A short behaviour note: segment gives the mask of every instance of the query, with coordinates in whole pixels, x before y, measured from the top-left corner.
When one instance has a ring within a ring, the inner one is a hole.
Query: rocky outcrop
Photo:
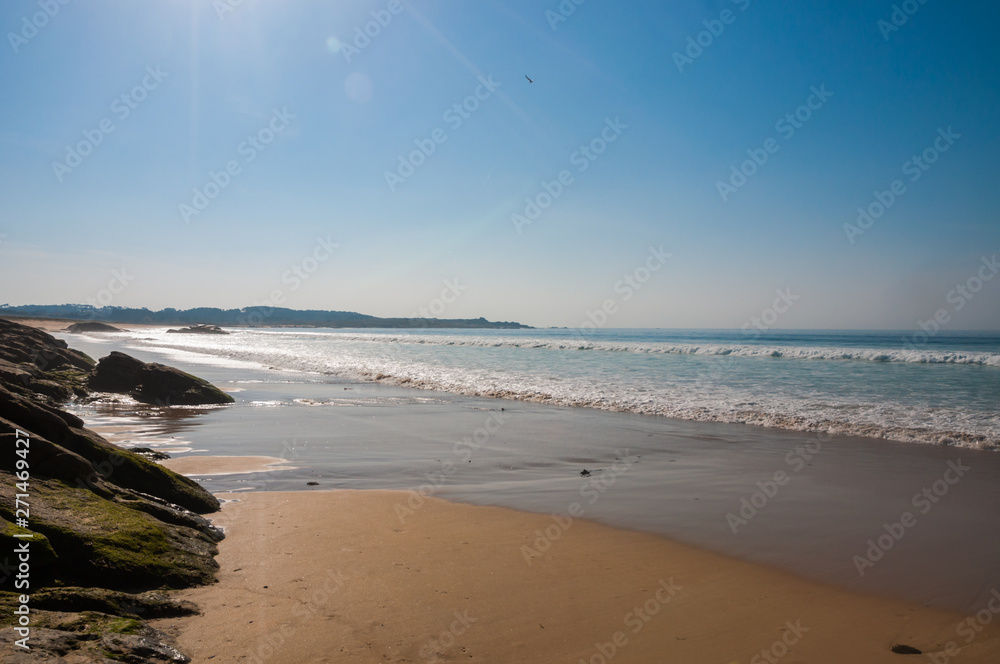
[[[84,428],[82,420],[71,414],[15,394],[0,385],[0,447],[14,448],[15,428],[31,433],[31,466],[33,473],[65,481],[75,485],[78,480],[91,483],[94,476],[123,488],[155,495],[169,502],[198,513],[215,512],[219,506],[218,501],[194,481],[172,472],[144,457],[110,443],[94,432]],[[0,456],[0,470],[12,471],[15,457],[7,454]]]
[[[95,321],[74,323],[68,326],[64,331],[71,333],[102,332],[122,332],[127,331],[109,324]]]
[[[88,381],[88,387],[97,391],[127,394],[144,403],[159,405],[196,405],[233,403],[234,399],[208,382],[174,368],[157,363],[145,363],[124,353],[115,351],[99,361]]]
[[[0,319],[0,383],[12,391],[57,404],[62,403],[73,397],[87,395],[86,380],[95,362],[85,354],[68,348],[67,344],[38,329]]]
[[[172,510],[169,506],[152,501],[140,493],[105,486],[93,491],[85,482],[76,487],[60,480],[35,478],[30,485],[31,508],[30,531],[42,537],[30,539],[32,552],[39,550],[36,541],[44,541],[52,556],[48,561],[32,559],[31,580],[36,587],[40,584],[88,586],[124,591],[149,590],[163,587],[181,588],[212,582],[217,568],[214,558],[221,535],[195,514],[187,513],[189,525],[178,525],[164,521],[142,509],[142,502],[149,502],[163,514]],[[27,532],[13,524],[14,485],[0,485],[0,516],[8,533]],[[172,508],[177,514],[176,522],[184,518],[184,511]]]
[[[167,333],[185,333],[208,334],[228,334],[230,333],[222,329],[218,325],[204,324],[196,324],[185,328],[173,329],[167,329]]]
[[[195,612],[193,605],[172,601],[164,590],[213,582],[217,566],[214,558],[222,533],[199,514],[217,511],[219,502],[199,485],[139,455],[116,446],[84,427],[83,420],[57,407],[68,398],[87,395],[93,360],[39,330],[0,319],[0,448],[7,450],[0,457],[0,662],[185,662],[170,637],[149,627],[143,620]],[[23,588],[14,593],[12,551],[27,542],[30,547],[32,624],[31,652],[15,646],[14,611]],[[140,380],[132,389],[144,393],[145,367],[154,367],[150,375],[161,376],[167,369],[166,394],[179,389],[168,366],[144,364],[126,356],[128,367],[138,363]],[[27,521],[19,521],[17,493],[27,493],[31,509]],[[177,371],[184,378],[182,395],[205,382]],[[26,487],[16,475],[26,462],[31,473]],[[16,442],[27,434],[28,446]],[[15,449],[27,449],[20,457]]]
[[[114,664],[114,662],[172,664],[185,664],[192,661],[177,649],[174,638],[151,627],[140,619],[96,611],[69,612],[65,611],[32,610],[34,627],[30,641],[30,651],[19,647],[14,643],[19,637],[11,627],[0,629],[0,661],[15,664],[54,664],[58,662],[72,662],[76,664]],[[0,597],[0,610],[11,612],[17,607],[13,602]]]

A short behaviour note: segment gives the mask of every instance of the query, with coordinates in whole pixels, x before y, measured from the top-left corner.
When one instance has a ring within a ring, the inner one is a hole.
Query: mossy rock
[[[6,420],[8,424],[0,424],[0,434],[6,433],[12,435],[15,428],[20,428],[32,434],[35,447],[53,444],[59,448],[48,452],[69,451],[90,463],[93,468],[70,467],[63,463],[57,473],[55,469],[47,476],[74,481],[77,485],[93,489],[98,480],[102,479],[121,487],[153,495],[197,513],[216,512],[219,508],[218,500],[197,483],[147,459],[110,443],[92,431],[82,428],[83,421],[70,414],[13,393],[0,386],[0,419]],[[0,456],[0,469],[13,470],[14,455]]]
[[[218,500],[193,480],[176,473],[142,456],[108,442],[93,432],[85,429],[71,429],[74,435],[62,446],[90,460],[104,480],[125,488],[153,495],[200,514],[215,512],[220,508]]]
[[[56,553],[47,538],[42,534],[16,525],[0,517],[0,548],[6,556],[11,554],[10,573],[12,577],[17,566],[16,556],[8,552],[13,552],[24,543],[29,543],[31,573],[31,579],[36,583],[48,577],[58,559]],[[13,586],[13,579],[8,579],[7,585]],[[17,537],[17,535],[30,535],[30,537]]]
[[[166,524],[147,514],[102,498],[88,490],[73,487],[59,480],[36,480],[31,485],[31,530],[44,535],[60,560],[57,578],[60,582],[116,589],[178,588],[212,582],[218,566],[213,557],[218,552],[213,540],[203,533],[191,528]],[[12,519],[13,494],[0,484],[0,516]]]
[[[164,592],[152,591],[136,594],[100,588],[61,587],[43,589],[32,594],[31,603],[35,608],[54,611],[95,612],[129,618],[146,620],[194,615],[198,613],[197,606],[189,601],[176,599]]]
[[[13,630],[14,616],[13,611],[18,605],[18,594],[0,592],[0,662],[77,662],[81,663],[118,661],[136,664],[150,662],[190,662],[190,659],[177,650],[174,638],[153,628],[141,619],[89,610],[80,611],[48,610],[32,606],[31,654],[25,658],[25,652],[12,643],[17,637]]]

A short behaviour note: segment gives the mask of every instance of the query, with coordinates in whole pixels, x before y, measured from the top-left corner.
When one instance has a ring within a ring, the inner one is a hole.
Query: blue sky
[[[773,306],[779,289],[798,297],[773,323],[774,328],[912,328],[944,308],[950,329],[1000,329],[1000,279],[976,281],[983,259],[1000,252],[1000,48],[994,34],[1000,14],[994,3],[909,2],[895,4],[891,2],[765,3],[754,0],[660,3],[560,2],[357,2],[230,0],[7,1],[0,5],[0,212],[0,304],[99,302],[138,307],[246,306],[279,295],[283,305],[405,317],[434,303],[441,317],[474,317],[573,327],[610,299],[609,327],[739,327]],[[902,191],[862,233],[844,230],[897,179]],[[515,223],[531,201],[546,203],[545,186],[564,172],[573,179],[530,224]],[[753,175],[723,196],[719,187],[741,166]],[[651,247],[671,256],[647,275]],[[936,160],[925,169],[905,164],[926,151]],[[958,285],[977,289],[968,297],[954,295]],[[791,112],[797,126],[775,124]]]

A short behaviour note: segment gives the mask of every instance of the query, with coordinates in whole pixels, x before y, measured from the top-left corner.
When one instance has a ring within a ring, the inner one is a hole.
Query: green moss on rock
[[[58,580],[110,588],[129,589],[169,587],[183,587],[211,582],[217,567],[213,557],[217,552],[214,542],[206,535],[192,528],[166,524],[149,515],[104,499],[85,489],[76,488],[57,480],[36,480],[32,485],[32,531],[44,534],[60,562]],[[12,518],[9,497],[0,495],[0,515],[8,519]]]
[[[29,546],[31,567],[33,573],[39,580],[49,575],[53,566],[57,561],[57,556],[49,541],[43,534],[26,529],[4,519],[0,517],[0,550],[8,552],[13,551],[23,543],[27,542]],[[32,535],[27,538],[17,537],[17,535]]]

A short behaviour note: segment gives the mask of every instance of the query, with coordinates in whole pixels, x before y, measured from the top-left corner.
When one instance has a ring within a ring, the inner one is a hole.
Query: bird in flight
[[[529,83],[533,83],[534,82],[533,79],[532,79],[526,75],[525,76]]]

